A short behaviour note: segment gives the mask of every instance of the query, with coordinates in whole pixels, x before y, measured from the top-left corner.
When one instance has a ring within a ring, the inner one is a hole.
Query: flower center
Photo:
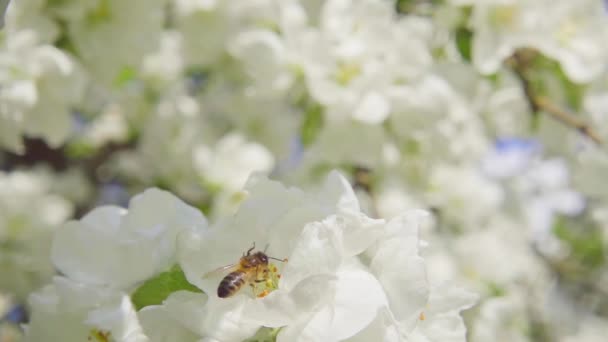
[[[515,23],[515,19],[518,14],[519,10],[518,6],[512,5],[498,5],[493,11],[491,15],[491,19],[497,26],[501,26],[512,27]]]
[[[361,74],[361,67],[356,63],[339,63],[336,71],[334,75],[335,79],[337,83],[343,86],[347,86],[352,80]]]
[[[577,34],[579,30],[579,26],[577,22],[573,20],[567,20],[562,22],[558,29],[556,33],[556,37],[559,43],[563,45],[567,45]]]
[[[281,277],[278,268],[273,264],[269,264],[265,277],[265,281],[254,287],[254,295],[259,298],[263,298],[273,291],[278,289],[278,283]]]
[[[92,329],[89,334],[88,338],[87,339],[88,341],[97,342],[110,342],[111,334],[112,333],[108,331],[104,331],[96,329]]]

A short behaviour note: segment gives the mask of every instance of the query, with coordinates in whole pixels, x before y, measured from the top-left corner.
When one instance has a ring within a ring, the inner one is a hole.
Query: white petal
[[[283,270],[282,278],[279,284],[280,289],[290,291],[301,281],[308,277],[315,275],[334,275],[343,260],[341,234],[331,218],[322,222],[314,222],[305,226],[287,264]]]
[[[142,327],[140,325],[134,308],[128,296],[123,295],[118,302],[111,306],[107,305],[96,309],[89,312],[87,317],[84,323],[95,326],[98,329],[111,332],[111,336],[115,341],[128,342],[144,342],[149,340],[143,333]]]
[[[203,228],[207,225],[207,221],[200,211],[188,205],[167,191],[151,188],[136,196],[129,202],[129,213],[125,219],[123,228],[134,234],[147,236],[154,237],[160,232],[171,231],[175,232],[181,228]]]
[[[415,336],[419,336],[418,340],[440,341],[453,342],[466,342],[466,328],[459,311],[469,308],[474,305],[478,298],[477,295],[459,288],[445,284],[432,290],[428,305],[428,309],[424,311],[425,319],[419,321],[413,334]]]
[[[46,287],[30,296],[30,305],[32,314],[30,322],[27,328],[27,336],[26,340],[34,342],[41,341],[56,341],[75,342],[86,341],[92,332],[96,330],[110,333],[115,341],[148,341],[143,334],[133,307],[128,296],[124,293],[104,287],[91,286],[78,283],[64,277],[55,277],[53,284]]]
[[[79,221],[72,221],[57,231],[53,242],[52,259],[59,270],[71,278],[88,284],[105,285],[121,288],[127,288],[164,270],[174,262],[176,236],[180,231],[188,228],[196,231],[206,229],[206,220],[199,211],[187,205],[169,193],[155,189],[150,189],[135,197],[131,202],[130,211],[115,207],[102,207],[94,210]]]
[[[423,213],[414,212],[411,214],[399,217],[390,221],[387,226],[390,235],[379,242],[374,250],[370,252],[371,261],[370,269],[377,276],[388,296],[391,310],[397,320],[406,325],[411,325],[416,322],[420,313],[428,301],[429,292],[425,264],[423,259],[418,254],[418,233],[419,215]]]
[[[573,190],[565,189],[549,194],[547,199],[552,204],[550,204],[552,208],[560,213],[568,215],[576,215],[580,214],[585,207],[585,201],[583,196],[579,193]]]
[[[201,336],[211,337],[224,342],[239,342],[255,334],[260,326],[256,324],[249,323],[243,319],[243,311],[247,300],[254,300],[244,296],[237,296],[229,298],[219,298],[215,296],[209,297],[203,294],[184,291],[179,291],[170,295],[167,299],[164,304],[171,317]]]
[[[372,323],[371,323],[363,330],[356,335],[344,341],[347,342],[366,342],[370,341],[391,342],[401,342],[405,340],[400,335],[397,324],[391,316],[390,311],[386,308],[381,308],[378,312],[376,317]]]
[[[244,314],[248,322],[255,323],[262,326],[271,327],[279,327],[289,325],[296,322],[303,316],[307,316],[311,313],[316,312],[333,298],[335,291],[335,283],[336,277],[329,275],[316,275],[307,278],[299,283],[290,291],[280,289],[272,292],[264,298],[260,298],[247,302]]]
[[[358,200],[350,184],[346,178],[335,170],[330,172],[326,179],[321,191],[317,196],[317,197],[321,203],[325,203],[329,206],[335,206],[340,210],[349,211],[347,210],[360,211]]]
[[[349,268],[338,272],[335,287],[334,298],[329,299],[326,306],[314,312],[300,316],[299,320],[281,330],[277,338],[277,342],[295,341],[299,342],[308,341],[339,341],[351,337],[368,326],[376,316],[378,309],[387,305],[387,301],[382,288],[375,277],[363,270]]]
[[[154,305],[145,307],[138,312],[140,322],[146,334],[150,339],[151,342],[172,342],[176,341],[185,342],[193,342],[198,341],[199,336],[195,334],[177,321],[170,317],[163,306],[159,305]]]
[[[385,96],[373,91],[364,96],[353,114],[353,118],[360,121],[370,124],[380,124],[387,118],[390,113],[390,105]]]

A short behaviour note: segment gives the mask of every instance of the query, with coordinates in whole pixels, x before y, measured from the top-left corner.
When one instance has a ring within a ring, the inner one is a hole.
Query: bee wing
[[[211,276],[218,275],[218,274],[226,271],[227,270],[234,270],[238,267],[238,263],[234,263],[232,264],[226,265],[215,269],[204,274],[202,278],[206,278]]]

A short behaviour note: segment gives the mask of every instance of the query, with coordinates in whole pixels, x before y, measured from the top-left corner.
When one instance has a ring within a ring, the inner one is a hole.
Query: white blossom
[[[30,31],[24,30],[6,38],[0,51],[0,80],[3,90],[0,96],[0,144],[16,152],[23,152],[21,135],[44,138],[50,145],[56,147],[63,143],[71,133],[71,107],[80,100],[82,93],[83,78],[78,67],[72,58],[61,50],[51,45],[38,45],[35,35]]]
[[[207,295],[179,293],[170,296],[165,305],[172,316],[186,317],[187,327],[202,336],[224,341],[238,341],[251,335],[260,327],[282,327],[277,336],[277,341],[347,340],[361,334],[372,334],[365,328],[372,324],[382,324],[379,334],[393,336],[395,341],[405,340],[415,327],[427,305],[429,312],[428,331],[421,327],[415,334],[429,335],[446,333],[442,324],[432,314],[441,304],[430,301],[424,262],[417,252],[417,212],[388,221],[371,219],[359,212],[359,206],[350,186],[337,173],[331,174],[318,193],[309,194],[262,179],[250,181],[245,189],[248,194],[233,218],[221,221],[208,232],[186,234],[180,237],[179,260],[189,281],[201,288]],[[205,277],[201,276],[219,267],[232,262],[253,243],[257,246],[268,246],[266,253],[274,257],[290,259],[284,265],[280,264],[282,274],[276,290],[262,298],[252,298],[247,288],[229,299],[217,298],[216,291],[221,276]],[[457,316],[459,310],[469,305],[472,298],[467,296],[455,295],[467,305],[444,303]],[[452,332],[464,339],[464,328],[461,323],[460,333]]]
[[[50,242],[54,230],[72,216],[75,206],[65,198],[53,191],[52,184],[54,177],[45,173],[15,171],[10,173],[0,172],[0,232],[0,263],[3,275],[0,279],[0,291],[14,294],[20,298],[48,281],[54,273],[54,268],[48,257],[51,246]]]
[[[53,341],[77,342],[90,340],[97,341],[110,340],[124,342],[146,342],[150,340],[145,336],[138,320],[136,312],[127,294],[113,289],[78,283],[63,277],[56,277],[51,284],[36,292],[30,296],[29,303],[32,309],[32,316],[25,330],[26,335],[25,340],[33,342],[46,340]]]
[[[535,48],[550,57],[559,61],[567,76],[575,82],[587,82],[598,76],[606,67],[606,51],[597,44],[607,38],[605,10],[599,1],[585,1],[574,3],[568,1],[546,2],[548,1],[497,0],[479,2],[474,6],[473,25],[476,33],[473,43],[473,61],[482,73],[495,73],[499,68],[501,63],[518,48],[523,47]]]
[[[176,239],[179,232],[186,229],[202,230],[206,228],[206,220],[199,211],[187,205],[169,193],[156,189],[151,189],[131,199],[129,210],[113,206],[104,206],[97,208],[78,221],[70,221],[56,232],[51,255],[53,262],[60,272],[72,280],[91,285],[102,285],[122,289],[126,289],[165,270],[175,262]]]

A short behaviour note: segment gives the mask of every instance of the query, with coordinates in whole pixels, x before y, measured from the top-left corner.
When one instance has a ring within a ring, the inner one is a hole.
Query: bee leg
[[[253,279],[254,280],[250,282],[250,285],[252,288],[254,296],[257,297],[257,292],[258,274],[258,268],[256,268],[255,273]],[[248,253],[249,255],[249,250]]]

